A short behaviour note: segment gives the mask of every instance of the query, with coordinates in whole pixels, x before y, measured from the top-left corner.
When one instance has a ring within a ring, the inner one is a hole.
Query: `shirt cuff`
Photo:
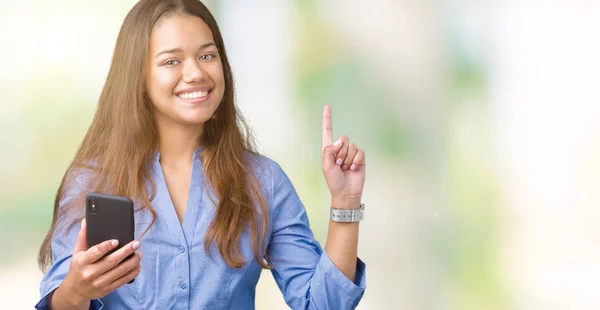
[[[326,251],[323,251],[320,261],[320,264],[323,269],[324,274],[331,278],[341,289],[349,295],[361,298],[366,288],[366,266],[364,262],[357,257],[357,262],[354,282],[349,279],[333,264]]]
[[[52,295],[61,283],[58,283],[45,295],[41,298],[39,302],[35,305],[35,309],[40,310],[49,310],[50,308],[50,300]],[[99,310],[103,309],[103,303],[98,299],[93,299],[90,303],[90,310]]]

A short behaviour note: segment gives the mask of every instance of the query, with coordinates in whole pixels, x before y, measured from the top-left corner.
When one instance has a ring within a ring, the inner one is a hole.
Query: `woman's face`
[[[175,14],[164,18],[155,25],[150,36],[148,63],[148,73],[145,83],[147,92],[155,108],[155,116],[158,124],[201,125],[209,120],[221,102],[225,88],[223,70],[217,47],[210,29],[204,21],[198,17]]]

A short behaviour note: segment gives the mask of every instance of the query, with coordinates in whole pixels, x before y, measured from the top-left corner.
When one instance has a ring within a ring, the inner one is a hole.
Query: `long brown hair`
[[[218,199],[215,216],[205,235],[205,251],[210,254],[210,245],[215,243],[224,261],[233,268],[242,267],[246,262],[240,250],[241,237],[245,227],[249,227],[254,259],[262,268],[270,268],[265,260],[265,239],[269,217],[264,194],[252,169],[251,156],[257,154],[251,132],[234,103],[234,83],[222,36],[214,18],[205,5],[197,0],[141,0],[134,6],[125,19],[118,36],[110,70],[100,97],[96,113],[90,127],[63,178],[55,200],[52,224],[39,251],[38,263],[41,270],[45,272],[52,263],[51,248],[52,238],[58,229],[67,229],[82,219],[85,193],[91,191],[110,193],[133,198],[146,211],[152,213],[153,225],[157,215],[151,205],[156,190],[150,172],[158,144],[152,105],[145,89],[146,61],[151,30],[160,19],[173,14],[181,14],[200,17],[211,30],[220,54],[225,80],[225,91],[221,102],[213,117],[205,123],[202,139],[203,149],[203,170]],[[87,178],[84,187],[77,188],[82,172],[92,170],[93,178]],[[75,199],[67,196],[77,187]]]

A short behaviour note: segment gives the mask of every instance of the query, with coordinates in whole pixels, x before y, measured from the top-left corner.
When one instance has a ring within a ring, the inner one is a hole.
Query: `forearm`
[[[50,309],[55,310],[85,310],[89,309],[90,305],[90,301],[77,298],[71,294],[61,285],[56,289],[52,295],[50,305],[51,305]]]
[[[330,220],[325,250],[333,263],[348,279],[354,282],[357,263],[357,252],[359,229],[359,222],[349,223],[342,223],[334,222]],[[332,202],[332,207],[336,209],[356,209],[360,205],[360,201],[348,200],[334,200]]]

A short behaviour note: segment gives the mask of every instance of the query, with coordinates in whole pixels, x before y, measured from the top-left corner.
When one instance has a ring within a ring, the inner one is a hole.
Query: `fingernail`
[[[142,258],[143,254],[141,251],[139,252],[140,260]]]
[[[339,139],[337,140],[333,143],[334,148],[335,147],[339,146],[342,142],[341,139]]]
[[[353,163],[350,167],[351,170],[355,170],[356,169],[356,165],[354,164]]]
[[[139,241],[135,241],[132,245],[133,249],[137,249],[141,246],[140,245]]]
[[[343,165],[342,168],[342,170],[346,170],[349,168],[345,165]]]
[[[339,167],[342,163],[344,161],[340,158],[339,157],[336,161],[336,163]]]
[[[113,240],[112,239],[111,244],[113,247],[118,245],[118,240]]]

